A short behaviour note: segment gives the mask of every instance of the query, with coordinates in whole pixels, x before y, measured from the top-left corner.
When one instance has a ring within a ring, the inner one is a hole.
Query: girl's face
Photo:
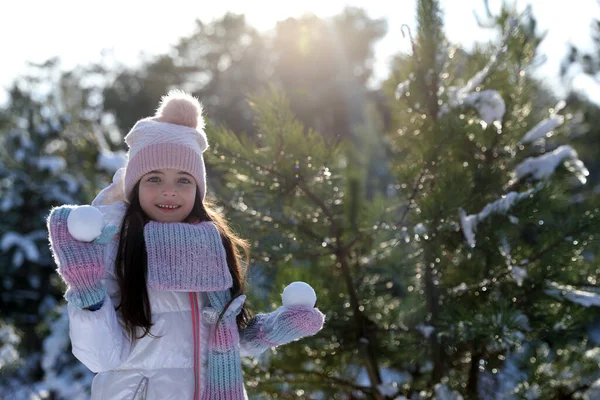
[[[169,169],[165,168],[149,172],[141,178],[139,186],[139,198],[140,204],[143,210],[150,219],[159,222],[182,222],[188,217],[194,205],[196,196],[197,185],[195,179],[188,173],[174,169]]]

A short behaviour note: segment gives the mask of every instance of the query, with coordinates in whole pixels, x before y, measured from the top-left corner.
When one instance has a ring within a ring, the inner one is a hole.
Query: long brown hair
[[[124,216],[120,232],[118,252],[116,258],[115,270],[122,300],[117,308],[121,310],[126,329],[132,341],[142,338],[147,335],[152,336],[150,329],[152,325],[151,310],[146,283],[147,279],[147,255],[143,233],[145,224],[150,220],[140,206],[138,191],[139,187],[139,181],[132,191],[132,198]],[[237,297],[244,293],[246,285],[245,272],[242,268],[240,249],[245,254],[245,266],[249,265],[250,254],[248,242],[235,234],[230,228],[224,216],[210,200],[200,198],[200,190],[197,189],[195,203],[189,215],[184,222],[211,221],[216,225],[221,235],[223,245],[226,251],[227,263],[234,283],[230,290],[232,299],[225,308]],[[245,327],[251,317],[245,304],[242,311],[237,317],[236,321],[239,327]],[[136,334],[137,327],[142,328],[143,334],[138,338]]]

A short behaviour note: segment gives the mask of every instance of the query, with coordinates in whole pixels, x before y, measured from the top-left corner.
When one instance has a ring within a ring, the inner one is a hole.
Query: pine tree
[[[594,345],[586,342],[586,330],[594,320],[588,307],[600,306],[596,285],[597,264],[584,259],[582,252],[597,245],[597,208],[572,198],[587,180],[588,172],[571,146],[552,134],[572,127],[560,113],[563,103],[540,112],[534,105],[542,85],[530,76],[540,38],[528,13],[517,15],[505,6],[494,22],[500,29],[501,43],[492,48],[479,46],[471,57],[454,59],[458,51],[443,39],[441,12],[437,1],[418,1],[418,31],[411,55],[400,64],[394,88],[399,101],[394,112],[396,127],[388,137],[397,161],[393,162],[399,181],[408,183],[405,192],[409,202],[400,224],[413,235],[405,267],[416,271],[409,284],[407,318],[421,320],[428,349],[403,356],[401,361],[428,359],[427,373],[413,383],[414,387],[444,392],[447,387],[470,398],[496,398],[533,396],[552,398],[579,393],[588,388],[595,373],[595,361],[584,355]],[[572,374],[560,374],[570,367]]]
[[[380,194],[366,201],[364,191],[365,173],[363,156],[347,142],[334,141],[305,127],[292,116],[286,97],[273,90],[252,99],[258,133],[257,141],[221,127],[211,127],[208,134],[212,138],[211,153],[207,158],[209,165],[223,174],[225,185],[216,188],[217,198],[236,228],[253,243],[253,255],[248,273],[251,286],[249,305],[253,311],[269,311],[281,305],[280,293],[286,285],[294,281],[306,281],[314,287],[318,295],[317,306],[328,315],[324,330],[318,335],[267,353],[258,360],[245,360],[247,388],[255,398],[313,398],[317,393],[324,398],[383,398],[375,388],[382,380],[378,357],[385,353],[376,339],[376,328],[379,323],[394,324],[392,311],[398,305],[389,277],[393,261],[386,256],[371,254],[371,250],[391,250],[380,246],[392,237],[391,233],[376,228],[385,224],[391,203]],[[364,271],[365,267],[373,263],[376,256],[381,260]]]
[[[546,93],[530,74],[539,40],[529,16],[504,8],[495,21],[501,42],[474,48],[472,55],[446,42],[439,2],[422,0],[418,2],[418,27],[411,54],[400,58],[387,89],[393,101],[393,129],[385,137],[391,169],[397,181],[392,189],[367,197],[364,189],[371,177],[365,173],[372,149],[357,147],[356,141],[333,142],[305,127],[292,116],[286,97],[274,91],[251,99],[259,134],[255,140],[220,127],[210,127],[211,152],[206,161],[225,178],[216,197],[243,236],[252,239],[253,255],[249,269],[250,309],[266,312],[281,305],[280,292],[291,281],[304,280],[316,289],[319,307],[327,316],[324,330],[314,337],[267,352],[257,360],[244,360],[249,392],[257,398],[419,399],[562,398],[582,395],[597,377],[597,343],[587,338],[600,297],[595,286],[598,266],[583,255],[598,242],[597,208],[573,199],[589,175],[574,151],[557,132],[568,131],[571,126],[568,116],[561,114],[561,104],[536,107],[533,102],[539,93]],[[376,135],[378,130],[361,127],[363,135]]]

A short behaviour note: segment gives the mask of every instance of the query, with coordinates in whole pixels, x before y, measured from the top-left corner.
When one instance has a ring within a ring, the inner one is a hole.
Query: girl
[[[244,251],[248,262],[248,244],[229,229],[225,220],[205,198],[206,182],[203,153],[208,147],[200,103],[194,98],[182,92],[173,91],[163,98],[155,116],[139,120],[124,139],[129,147],[127,166],[116,173],[112,184],[101,192],[92,204],[104,214],[106,225],[100,237],[91,242],[78,242],[69,234],[67,220],[74,206],[67,205],[52,209],[48,219],[50,245],[60,275],[66,284],[71,338],[73,354],[92,371],[98,373],[92,383],[92,399],[174,399],[239,400],[247,398],[243,382],[240,356],[256,356],[269,348],[317,333],[323,327],[324,315],[312,306],[283,306],[271,313],[250,317],[244,305],[244,273],[241,267],[240,250]]]

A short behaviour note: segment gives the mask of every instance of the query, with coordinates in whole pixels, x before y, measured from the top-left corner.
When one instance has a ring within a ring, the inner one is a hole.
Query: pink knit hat
[[[125,174],[125,193],[127,200],[131,200],[133,188],[142,177],[150,171],[165,168],[171,168],[185,171],[194,177],[200,191],[201,198],[204,199],[206,192],[206,178],[205,167],[202,153],[209,147],[204,129],[204,120],[202,116],[202,106],[196,98],[182,91],[172,90],[167,95],[162,97],[160,104],[154,116],[139,120],[125,137],[125,141],[129,147],[127,155],[128,159]]]

